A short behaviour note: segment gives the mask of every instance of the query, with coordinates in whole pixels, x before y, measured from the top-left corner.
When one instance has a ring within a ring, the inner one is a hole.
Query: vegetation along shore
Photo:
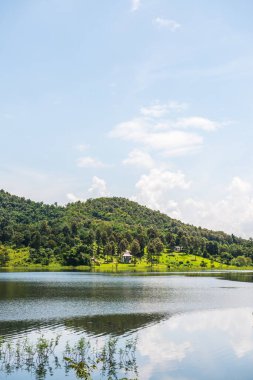
[[[56,204],[49,205],[16,196],[0,190],[0,267],[9,270],[72,270],[70,269],[108,272],[139,271],[183,271],[206,270],[252,269],[253,249],[253,239],[245,239],[219,231],[213,231],[183,223],[157,211],[152,210],[135,202],[122,198],[104,198],[90,199],[85,202],[70,203],[64,207]]]

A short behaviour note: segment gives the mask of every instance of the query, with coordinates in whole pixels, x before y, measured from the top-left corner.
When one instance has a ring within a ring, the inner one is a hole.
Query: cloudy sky
[[[0,2],[0,188],[15,194],[50,203],[57,202],[63,204],[80,199],[102,196],[125,196],[186,222],[247,236],[253,236],[253,134],[252,130],[253,116],[253,27],[252,23],[253,5],[252,0],[120,0],[99,1],[95,0],[15,0]]]

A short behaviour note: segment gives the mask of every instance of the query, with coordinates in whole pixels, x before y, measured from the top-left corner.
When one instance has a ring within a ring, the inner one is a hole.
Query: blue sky
[[[0,2],[0,187],[10,192],[44,202],[65,204],[71,201],[99,196],[125,196],[187,222],[246,236],[253,236],[253,164],[252,141],[253,68],[252,21],[253,3],[249,0],[215,1],[197,0],[109,0],[105,1],[87,0],[16,0]]]

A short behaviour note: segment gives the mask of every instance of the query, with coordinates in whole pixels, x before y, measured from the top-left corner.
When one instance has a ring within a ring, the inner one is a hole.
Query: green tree
[[[250,258],[242,256],[239,256],[231,260],[231,265],[234,265],[239,267],[246,266],[250,266],[252,264],[252,260]]]
[[[151,228],[148,228],[147,233],[147,237],[148,235],[149,240],[153,239],[159,236],[157,229],[158,228],[153,227],[149,227]]]
[[[158,237],[154,239],[153,242],[154,247],[155,251],[156,256],[157,255],[160,255],[164,248],[164,246],[160,238]]]
[[[35,249],[35,250],[39,250],[39,249],[41,245],[41,236],[38,230],[37,232],[36,232],[32,235],[31,242],[31,247]]]
[[[154,242],[152,239],[148,244],[147,249],[147,259],[148,263],[152,264],[151,265],[152,267],[153,263],[153,258],[156,252]]]
[[[134,257],[134,261],[136,264],[136,258],[140,255],[141,251],[141,248],[138,240],[136,239],[134,239],[132,243],[130,248],[131,250],[131,252]]]
[[[119,249],[121,253],[123,252],[128,248],[129,244],[128,240],[125,238],[121,240],[119,244]]]
[[[9,255],[8,251],[6,247],[3,247],[0,251],[0,266],[6,266],[9,260]]]

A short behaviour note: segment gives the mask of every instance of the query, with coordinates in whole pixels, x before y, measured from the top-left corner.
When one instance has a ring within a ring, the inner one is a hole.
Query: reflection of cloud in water
[[[245,364],[246,369],[249,361],[252,362],[253,344],[253,321],[252,310],[249,308],[238,309],[214,310],[188,313],[180,315],[176,315],[165,321],[150,327],[139,333],[139,342],[138,347],[140,359],[143,363],[141,379],[170,379],[170,374],[178,375],[172,379],[190,379],[195,378],[187,373],[195,372],[196,379],[202,379],[201,374],[209,373],[207,378],[217,378],[222,379],[222,373],[228,364],[236,379],[237,370],[239,377],[240,366]],[[253,368],[250,373],[253,374]],[[166,377],[163,377],[166,372]]]
[[[140,339],[138,347],[142,355],[152,358],[152,360],[156,362],[156,364],[161,364],[167,361],[181,361],[185,357],[187,352],[192,346],[189,341],[185,341],[181,343],[177,343],[172,341],[165,340],[163,334],[157,334],[156,328],[152,329],[151,327],[151,331],[147,332],[145,336]]]
[[[226,333],[237,357],[241,357],[245,354],[253,349],[252,329],[253,323],[253,318],[251,309],[229,309],[227,310],[220,310],[206,311],[194,313],[190,313],[186,315],[182,315],[171,318],[169,325],[169,330],[174,330],[181,329],[187,333],[191,333],[209,330],[220,330],[220,332]]]
[[[153,372],[161,371],[172,370],[177,367],[177,362],[181,362],[186,356],[188,351],[192,349],[191,341],[185,340],[178,342],[169,339],[167,335],[166,327],[170,325],[170,319],[162,324],[159,324],[151,327],[144,331],[139,335],[138,348],[140,354],[144,360],[144,364],[140,367],[142,367],[141,374],[141,379],[150,379]],[[171,378],[167,377],[168,380]]]

